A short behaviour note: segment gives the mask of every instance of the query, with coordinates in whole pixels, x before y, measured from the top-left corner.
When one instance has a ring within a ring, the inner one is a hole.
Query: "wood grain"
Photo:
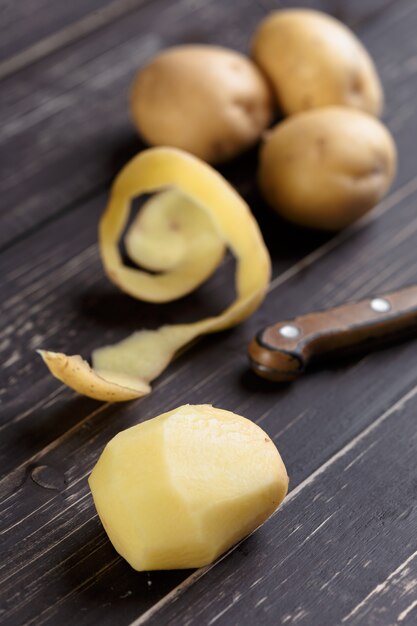
[[[0,305],[2,324],[0,383],[2,387],[2,410],[0,418],[0,451],[9,452],[2,465],[0,475],[22,461],[26,452],[19,442],[11,455],[9,434],[14,442],[18,433],[26,440],[26,424],[31,425],[36,414],[36,434],[31,432],[30,438],[32,454],[61,432],[83,417],[79,401],[77,411],[65,411],[66,419],[57,420],[52,416],[68,402],[68,391],[54,395],[58,385],[50,376],[35,353],[36,349],[46,347],[59,351],[81,352],[87,357],[94,347],[115,341],[141,327],[155,327],[167,322],[190,321],[221,310],[232,300],[232,291],[234,264],[229,260],[205,286],[195,294],[170,305],[155,306],[138,302],[122,294],[105,278],[98,255],[97,238],[97,223],[106,200],[103,194],[45,227],[32,238],[28,255],[28,241],[24,240],[0,255],[0,271],[3,277],[4,299]],[[297,230],[277,224],[274,216],[264,210],[259,210],[258,214],[261,221],[279,230],[274,238],[274,273],[278,274],[290,267],[302,256],[314,249],[323,238],[319,235],[300,234]],[[87,413],[97,404],[90,400],[85,400],[84,405]],[[27,386],[25,394],[19,393],[23,379]]]
[[[387,607],[396,607],[391,613],[394,624],[400,625],[415,624],[417,615],[416,611],[417,607],[416,591],[417,583],[417,550],[410,554],[397,568],[390,572],[386,578],[380,582],[343,618],[342,623],[353,625],[367,623],[371,626],[375,626],[383,620],[387,620]],[[406,507],[402,517],[406,517],[410,514],[412,507]],[[367,562],[367,566],[371,564]]]
[[[28,453],[19,439],[27,440],[30,433],[30,451],[32,455],[90,411],[97,404],[90,400],[80,399],[76,402],[77,410],[65,410],[70,392],[57,390],[57,383],[51,378],[34,351],[41,347],[82,353],[86,358],[93,348],[101,344],[113,342],[140,327],[154,327],[163,323],[194,319],[221,309],[231,299],[227,286],[233,282],[233,265],[229,263],[197,294],[173,304],[160,307],[137,302],[118,292],[105,278],[99,261],[96,240],[96,225],[104,200],[100,198],[44,229],[33,241],[30,256],[38,261],[26,260],[27,242],[22,242],[0,258],[0,269],[3,277],[5,298],[1,305],[3,328],[2,334],[0,380],[2,387],[2,402],[0,452],[9,452],[3,462],[1,474],[20,464]],[[400,274],[414,270],[408,261],[414,254],[414,231],[410,223],[415,216],[413,202],[409,197],[417,188],[417,183],[395,193],[380,207],[388,209],[370,231],[366,229],[359,237],[355,251],[346,254],[358,255],[377,231],[386,236],[382,250],[376,237],[374,254],[378,254],[378,265],[385,269],[386,255],[390,254],[396,263],[392,268]],[[242,344],[246,344],[256,330],[280,312],[284,317],[288,281],[282,285],[281,273],[288,268],[288,276],[298,271],[291,281],[297,286],[302,275],[306,275],[308,263],[317,260],[317,252],[292,270],[295,248],[300,255],[307,253],[317,241],[315,237],[297,238],[297,232],[286,228],[276,232],[274,248],[270,242],[275,279],[272,285],[272,292],[263,309],[251,322]],[[349,291],[352,276],[360,270],[348,263],[350,272],[343,283],[337,284],[338,277],[342,278],[347,268],[338,269],[331,285],[340,290],[339,301],[355,297],[355,292]],[[328,284],[322,285],[320,270],[316,280],[321,287],[311,307],[318,307],[329,302]],[[296,303],[292,312],[308,308],[309,304],[301,301],[295,292]],[[405,251],[397,262],[397,245],[400,240]],[[260,222],[275,217],[258,211]],[[27,386],[25,394],[18,393],[24,380]],[[238,354],[245,360],[245,350],[237,346]],[[60,409],[64,418],[57,420],[54,416]],[[177,366],[173,364],[166,374],[168,378]],[[280,288],[283,298],[274,294],[275,288]],[[330,242],[322,246],[323,254],[329,248]],[[366,257],[359,256],[359,263],[367,263]],[[339,238],[349,240],[347,231]],[[351,235],[355,240],[358,236],[354,229]],[[35,418],[36,434],[31,426]],[[68,240],[62,237],[63,231],[69,236]],[[78,229],[82,219],[83,230]],[[314,283],[312,294],[318,288]]]
[[[13,2],[9,0],[1,0],[0,5],[0,11],[2,18],[0,29],[0,78],[14,73],[65,46],[93,33],[109,23],[114,23],[117,19],[144,4],[148,0],[90,0],[86,3],[82,0],[74,0],[70,3],[58,2],[51,0],[24,0],[20,2]]]
[[[103,405],[77,396],[52,379],[33,352],[39,346],[88,354],[93,347],[120,337],[141,325],[192,319],[221,308],[229,299],[234,264],[230,260],[198,294],[163,307],[140,304],[118,293],[104,278],[97,255],[96,225],[106,200],[106,186],[118,167],[139,147],[120,98],[136,66],[157,48],[184,40],[214,41],[245,49],[252,25],[270,8],[271,1],[224,3],[183,0],[171,6],[158,0],[90,33],[4,81],[6,122],[3,147],[7,156],[7,176],[0,179],[5,210],[0,220],[0,236],[6,248],[0,255],[2,283],[0,353],[1,412],[0,417],[0,530],[2,546],[0,615],[4,624],[139,624],[143,623],[304,624],[316,626],[339,623],[387,626],[414,623],[416,527],[415,407],[417,359],[414,341],[312,372],[293,386],[277,387],[258,380],[249,371],[245,354],[246,344],[258,328],[270,322],[416,282],[417,176],[413,155],[417,130],[414,123],[416,83],[415,70],[417,11],[412,0],[315,3],[354,23],[376,57],[388,92],[386,118],[399,144],[401,166],[395,189],[371,217],[334,238],[304,232],[283,224],[266,210],[254,187],[256,150],[223,170],[251,203],[273,257],[274,275],[269,296],[261,310],[242,327],[202,341],[176,360],[157,382],[153,395],[125,406]],[[136,573],[114,552],[95,514],[86,479],[107,440],[120,430],[184,402],[207,402],[239,412],[261,424],[278,444],[291,474],[291,493],[283,508],[258,532],[212,568],[195,572]]]
[[[161,48],[187,41],[210,41],[239,48],[247,46],[249,24],[260,19],[264,12],[249,0],[239,0],[238,5],[225,4],[218,0],[182,0],[171,4],[158,0],[119,20],[114,27],[110,25],[100,30],[93,39],[88,37],[3,81],[5,96],[1,112],[3,123],[0,148],[9,155],[2,172],[0,190],[5,204],[0,221],[0,246],[42,221],[96,194],[107,186],[123,163],[143,146],[140,142],[129,118],[127,102],[129,85],[137,69]],[[224,27],[223,36],[215,28],[221,19]],[[6,209],[13,205],[13,215]],[[38,158],[32,158],[34,149]],[[165,19],[158,19],[160,12]]]
[[[85,36],[90,36],[98,30],[145,4],[149,0],[90,0],[87,4],[81,0],[74,0],[70,3],[58,3],[51,0],[23,0],[19,3],[8,0],[0,0],[0,12],[2,19],[0,26],[0,77],[10,74],[24,67]],[[371,17],[385,8],[392,0],[368,0],[364,3],[359,0],[355,0],[348,3],[344,0],[315,0],[304,5],[326,11],[334,15],[351,26]],[[273,0],[257,0],[265,10],[273,10],[279,6],[292,5],[288,0],[277,3]]]
[[[3,123],[0,148],[8,156],[0,176],[0,193],[3,199],[3,208],[0,212],[0,248],[45,220],[74,207],[106,188],[122,164],[142,147],[131,123],[126,105],[128,88],[136,69],[159,49],[182,42],[208,41],[246,51],[253,26],[266,13],[263,7],[248,0],[225,4],[219,0],[181,0],[168,8],[160,0],[119,20],[116,27],[105,26],[92,37],[78,42],[3,81],[4,98],[0,110]],[[376,17],[366,29],[358,31],[376,59],[388,96],[385,117],[399,131],[414,112],[414,83],[406,82],[416,51],[414,36],[417,9],[412,0],[400,0]],[[225,171],[244,193],[248,185],[248,169],[231,166]],[[400,173],[399,183],[408,180],[414,171],[406,161]],[[405,44],[386,49],[387,30],[394,41],[403,38]],[[155,23],[155,16],[163,11],[164,19]],[[254,175],[249,179],[253,187]]]
[[[314,372],[292,388],[281,389],[256,381],[248,372],[243,347],[256,328],[275,311],[287,316],[322,303],[333,304],[348,297],[356,297],[371,287],[376,290],[398,286],[399,279],[415,280],[417,276],[413,225],[414,199],[410,198],[392,210],[388,211],[368,229],[358,232],[330,255],[277,288],[271,294],[262,311],[244,326],[215,340],[210,338],[179,359],[161,380],[152,396],[125,407],[103,406],[25,462],[2,481],[2,490],[5,551],[1,570],[9,579],[1,581],[4,592],[11,595],[9,609],[22,620],[41,611],[45,601],[48,609],[44,619],[65,615],[77,597],[70,582],[68,599],[63,598],[61,570],[70,571],[83,590],[85,585],[91,592],[82,596],[89,615],[76,614],[87,623],[114,619],[122,610],[117,596],[109,592],[110,581],[118,579],[117,594],[122,595],[135,588],[135,597],[123,604],[123,621],[133,619],[180,580],[167,574],[153,583],[153,596],[143,595],[146,578],[133,572],[123,561],[108,562],[112,552],[100,528],[89,496],[86,478],[106,441],[119,430],[176,404],[207,401],[242,413],[261,423],[278,444],[289,465],[293,488],[305,480],[315,468],[334,454],[415,384],[416,351],[411,342],[335,369]],[[89,401],[74,399],[47,413],[38,417],[49,425],[66,419],[72,409],[80,417]],[[56,489],[43,488],[31,478],[33,468],[48,468],[55,480]],[[29,431],[34,432],[33,420],[38,418],[35,412],[21,421],[27,447]],[[16,607],[13,593],[17,580],[28,591]],[[408,370],[388,384],[385,371],[398,372],[405,361]],[[13,446],[13,438],[7,439],[7,429],[3,433],[8,446]],[[52,390],[56,384],[50,378],[48,384]],[[92,569],[102,573],[92,578]],[[35,566],[37,573],[36,579],[31,575]]]
[[[239,623],[243,625],[276,623],[304,625],[319,624],[415,624],[415,615],[411,602],[416,583],[416,570],[412,568],[416,556],[417,492],[415,457],[417,438],[414,421],[417,387],[376,419],[373,424],[340,449],[293,491],[275,515],[254,535],[196,581],[193,587],[170,603],[134,622],[135,626],[168,623],[222,625]],[[390,601],[376,611],[371,598],[380,599],[391,588]],[[215,602],[211,601],[216,580],[223,581]],[[360,488],[366,482],[370,489]],[[397,596],[392,593],[395,584]]]
[[[51,0],[23,0],[18,3],[7,0],[0,0],[0,13],[2,17],[0,28],[0,63],[22,54],[28,56],[35,46],[53,37],[56,45],[50,50],[45,50],[45,55],[69,43],[66,33],[71,32],[74,41],[81,36],[90,35],[108,23],[112,23],[120,16],[144,4],[144,0],[90,0],[87,4],[81,0],[74,0],[70,3],[58,3]],[[310,3],[314,7],[334,14],[344,21],[351,24],[381,8],[391,0],[384,3],[379,0],[369,0],[365,4],[357,0],[346,5],[344,0],[324,0]],[[259,3],[269,10],[276,9],[277,2],[264,0]],[[289,2],[278,3],[284,5]],[[92,26],[87,26],[90,22]]]

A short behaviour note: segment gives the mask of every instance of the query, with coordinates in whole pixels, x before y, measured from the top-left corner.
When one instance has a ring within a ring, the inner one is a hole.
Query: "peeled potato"
[[[259,139],[261,133],[270,123],[273,110],[270,89],[263,75],[251,61],[237,52],[219,47],[203,45],[185,45],[166,50],[157,56],[139,72],[132,86],[130,103],[133,120],[143,138],[152,146],[166,145],[183,149],[209,162],[215,163],[228,160],[250,147]]]
[[[308,109],[332,105],[342,105],[360,109],[377,116],[381,112],[383,104],[383,91],[374,64],[365,48],[352,32],[338,20],[318,11],[302,9],[291,9],[274,12],[261,23],[255,34],[252,45],[252,55],[254,59],[270,80],[282,111],[287,114],[291,114]]]
[[[331,230],[341,229],[360,217],[380,200],[390,187],[396,168],[396,149],[393,139],[385,126],[375,118],[357,110],[340,107],[329,107],[294,115],[275,127],[268,135],[260,153],[259,180],[262,193],[269,204],[281,215],[287,219],[303,226]]]
[[[266,520],[279,505],[287,493],[288,479],[284,464],[275,445],[262,429],[249,420],[230,412],[207,405],[185,405],[121,432],[107,444],[89,479],[90,487],[99,516],[114,547],[137,571],[147,570],[193,568],[208,564]]]

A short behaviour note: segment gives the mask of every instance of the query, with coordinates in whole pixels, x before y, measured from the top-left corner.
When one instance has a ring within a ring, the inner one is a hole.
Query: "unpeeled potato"
[[[297,114],[287,119],[269,132],[260,153],[259,182],[263,194],[268,203],[281,215],[287,219],[303,226],[331,230],[341,229],[360,217],[380,200],[390,187],[396,168],[396,148],[390,133],[383,124],[373,117],[357,110],[341,107],[328,107]]]
[[[277,99],[284,114],[292,114],[308,109],[333,105],[342,105],[360,109],[377,116],[381,113],[383,102],[383,91],[374,64],[366,49],[352,32],[342,23],[330,16],[318,11],[303,9],[291,9],[273,12],[261,23],[254,36],[252,44],[252,55],[255,61],[271,81]]]
[[[231,159],[254,144],[271,121],[273,110],[271,91],[264,77],[253,62],[237,52],[225,48],[205,45],[184,45],[163,51],[139,72],[132,85],[130,102],[133,121],[146,142],[154,146],[165,145],[183,149],[211,163],[217,163]]]
[[[117,551],[137,570],[150,570],[200,567],[209,563],[257,527],[269,517],[285,497],[289,485],[285,467],[275,445],[262,429],[249,420],[233,413],[206,405],[185,405],[120,433],[109,442],[89,478],[89,483],[98,513],[109,537]]]

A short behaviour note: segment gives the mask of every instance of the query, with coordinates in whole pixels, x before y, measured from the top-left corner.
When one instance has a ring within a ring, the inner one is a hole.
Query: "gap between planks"
[[[110,4],[89,14],[70,25],[61,29],[6,60],[0,63],[0,79],[4,78],[10,74],[21,69],[78,40],[110,24],[115,20],[119,19],[149,4],[152,0],[114,0]],[[367,22],[369,18],[384,11],[395,1],[388,0],[385,4],[374,11],[359,18],[354,24],[356,26]],[[77,203],[83,202],[86,197],[93,195],[108,187],[109,181],[102,181],[98,188],[88,192],[86,196],[75,201]],[[15,243],[25,238],[28,233],[19,233],[6,243],[0,251],[8,248]],[[49,216],[45,221],[49,222],[66,212],[75,204],[71,201],[71,204],[63,207],[55,214]],[[190,9],[198,8],[204,5],[203,0],[185,0]],[[261,0],[257,0],[256,5],[265,12],[274,8]],[[31,234],[44,225],[45,219],[31,226],[29,230]],[[278,2],[278,8],[285,8],[289,5],[288,1]],[[214,0],[209,0],[210,4]]]
[[[149,3],[153,0],[114,0],[108,5],[95,11],[71,24],[60,29],[56,32],[43,38],[25,49],[0,63],[0,81],[55,52],[95,32]],[[395,0],[387,0],[384,4],[355,22],[350,27],[356,27],[385,11]],[[272,7],[261,0],[256,0],[256,4],[267,13]],[[288,4],[284,2],[278,2],[278,8],[287,8]]]
[[[44,38],[20,52],[0,63],[0,80],[5,78],[44,58],[50,54],[83,38],[104,27],[114,21],[121,18],[142,6],[151,2],[151,0],[114,0],[109,5],[92,13]]]
[[[323,257],[349,238],[358,231],[361,230],[389,210],[408,197],[417,192],[417,177],[415,177],[396,190],[384,200],[372,211],[364,216],[348,228],[342,231],[317,249],[307,255],[295,264],[271,281],[268,292],[272,292],[275,288],[294,276],[304,269]]]
[[[104,573],[108,570],[112,568],[114,564],[120,560],[119,555],[112,560],[101,568],[86,580],[78,585],[70,592],[61,597],[59,601],[53,606],[58,606],[64,602],[68,598],[81,589],[86,589],[90,586],[92,586],[87,583],[91,583],[94,581]],[[51,609],[48,607],[39,614],[27,621],[22,624],[22,626],[29,626],[32,624],[38,624],[41,617]]]
[[[319,476],[353,449],[363,440],[393,414],[403,409],[407,403],[417,395],[417,384],[399,399],[370,425],[364,429],[348,443],[315,470],[290,492],[281,505],[270,519],[278,514],[307,487],[315,482]],[[179,596],[230,554],[249,537],[245,537],[213,564],[207,566],[197,570],[176,587],[136,620],[128,626],[140,626],[166,605],[176,600]],[[345,619],[352,615],[363,606],[370,597],[377,593],[398,573],[406,566],[415,553],[393,572],[382,585],[378,585]],[[213,623],[239,601],[241,597],[236,598],[209,623]],[[331,518],[335,514],[331,514],[307,537],[305,542],[320,530]],[[30,563],[31,564],[52,548],[48,548],[47,550],[33,559]],[[97,515],[95,514],[83,524],[89,523]],[[66,598],[74,594],[74,589],[64,597]],[[113,561],[110,565],[106,565],[105,570],[112,566]],[[89,581],[84,581],[79,587],[83,586]],[[255,533],[259,529],[255,529],[249,536]],[[85,494],[80,500],[84,499],[89,494]],[[75,528],[68,536],[77,531]],[[119,561],[120,557],[116,557],[115,562]],[[21,570],[29,565],[27,563]],[[62,598],[57,604],[61,604]],[[2,583],[9,579],[5,578]]]
[[[337,235],[331,240],[308,255],[284,272],[271,282],[269,289],[270,293],[306,267],[308,267],[334,249],[353,234],[409,196],[417,190],[417,178],[411,180],[393,193],[374,211],[357,222],[350,228]],[[413,397],[417,394],[417,385],[405,395],[370,425],[305,479],[292,491],[291,491],[278,511],[295,498],[306,487],[313,482],[331,465],[346,454],[371,432],[393,413],[400,409]],[[240,542],[213,564],[197,570],[129,626],[140,626],[167,604],[173,601],[208,572],[219,562],[225,558],[243,542]],[[38,458],[61,442],[69,433],[74,431],[83,423],[97,413],[106,409],[110,405],[106,404],[100,407],[87,416],[78,424],[43,449],[34,456]],[[168,379],[173,380],[177,374],[176,373]],[[56,394],[65,387],[61,386]],[[26,465],[27,461],[19,467]]]
[[[6,504],[13,497],[14,492],[5,497],[3,491],[8,489],[11,477],[25,469],[27,465],[35,463],[46,454],[56,448],[72,434],[85,424],[89,420],[102,412],[110,406],[110,403],[105,403],[89,414],[71,428],[35,454],[26,460],[3,477],[0,481],[0,498],[3,497],[2,504]],[[6,534],[21,524],[34,514],[46,508],[56,496],[52,496],[50,499],[44,502],[40,506],[24,517],[1,531],[0,532],[0,537]],[[219,374],[229,366],[225,365],[198,384],[194,389],[198,389],[201,385]],[[177,372],[164,380],[158,390],[165,386],[187,367],[185,366]],[[71,483],[72,487],[82,481],[90,474],[90,469]],[[84,496],[66,508],[67,510],[86,496]],[[52,520],[48,520],[42,527],[47,525]],[[60,386],[59,391],[63,390],[64,386]],[[59,517],[60,513],[53,518]]]
[[[384,209],[367,216],[361,223],[335,237],[331,241],[320,247],[274,279],[271,283],[269,291],[270,293],[297,274],[303,269],[310,266],[351,236],[355,232],[410,194],[408,190],[402,197],[399,193],[399,199]],[[416,388],[413,388],[389,410],[381,416],[367,428],[302,482],[299,486],[290,493],[283,505],[297,496],[302,489],[312,482],[330,465],[346,453],[373,429],[394,412],[399,409],[411,398],[416,394]],[[128,13],[138,6],[145,4],[150,0],[117,0],[102,12],[108,14],[107,19],[102,20],[102,16],[91,15],[41,42],[39,44],[47,40],[53,40],[55,36],[67,31],[78,25],[91,19],[91,30],[82,30],[75,36],[75,40],[104,26],[111,21]],[[159,602],[130,625],[139,626],[167,603],[176,599],[179,595],[216,565],[216,563],[194,573]],[[391,200],[400,192],[411,185],[413,193],[417,188],[417,181],[411,181],[398,190],[386,200]],[[350,615],[355,613],[376,591],[378,587],[353,609]],[[38,43],[34,46],[10,59],[12,61],[37,47]],[[409,558],[403,565],[390,575],[387,581],[408,562]],[[94,411],[83,420],[81,424],[98,412]],[[68,44],[71,40],[67,42],[63,39],[58,48]],[[109,405],[103,405],[98,411],[104,410]],[[0,64],[0,78],[2,78],[1,72],[4,64]],[[61,386],[56,393],[60,393],[65,386]],[[240,598],[235,598],[231,604],[235,604]],[[225,608],[218,617],[227,611],[229,607]],[[46,52],[37,58],[40,58],[50,52]],[[35,58],[28,62],[34,62],[39,59]],[[113,15],[109,9],[113,9]],[[97,24],[93,26],[96,19]],[[119,11],[115,10],[120,6]],[[46,451],[51,446],[47,446]]]
[[[353,610],[349,613],[342,619],[342,623],[347,621],[361,610],[368,602],[370,600],[384,591],[391,581],[393,579],[404,570],[407,566],[417,555],[417,551],[415,551],[399,566],[385,579],[385,581],[379,584],[359,603],[355,606]],[[408,608],[408,613],[413,609],[413,604]],[[400,618],[402,614],[400,614],[399,621],[403,621]],[[402,619],[408,614],[406,612]]]
[[[415,600],[403,611],[399,614],[398,618],[398,622],[400,622],[404,620],[414,608],[417,608],[417,600]]]
[[[324,244],[303,258],[271,281],[268,290],[268,294],[271,294],[274,290],[323,257],[349,238],[354,234],[417,191],[417,177],[415,177],[394,192],[389,196],[375,209],[356,222],[349,228],[341,232]],[[107,403],[99,408],[90,413],[68,431],[53,441],[34,455],[4,476],[0,481],[0,489],[8,480],[11,475],[25,467],[26,464],[32,460],[36,460],[52,449],[64,439],[65,439],[69,432],[74,432],[98,412],[100,412],[110,405]],[[16,422],[30,414],[28,410],[13,419],[12,423]],[[176,372],[161,384],[163,386],[169,381],[173,380],[179,372]],[[56,394],[60,393],[65,387],[65,385],[60,385]],[[181,353],[187,351],[186,346]]]
[[[270,293],[304,269],[308,267],[334,249],[341,243],[371,222],[417,191],[417,177],[410,180],[382,202],[376,210],[365,216],[351,227],[343,231],[292,266],[273,280],[270,285],[268,292]],[[287,503],[297,496],[302,489],[309,484],[330,465],[345,454],[365,436],[417,392],[417,386],[409,392],[398,402],[371,425],[356,437],[339,452],[334,455],[301,483],[287,497],[280,509]],[[139,626],[155,612],[167,603],[173,600],[212,568],[216,564],[212,564],[195,572],[153,607],[134,622],[130,626]],[[38,459],[61,443],[68,435],[74,432],[93,416],[107,409],[110,404],[106,403],[85,417],[68,431],[53,441],[44,448],[9,473],[0,481],[0,485],[4,485],[10,476],[21,469],[30,461]],[[161,384],[163,385],[175,378],[178,371]],[[58,394],[65,388],[62,384],[53,395]],[[238,546],[235,546],[232,550],[225,554],[220,560],[224,558]],[[24,415],[28,414],[27,410]]]
[[[329,458],[326,462],[321,465],[288,494],[281,505],[269,519],[271,519],[276,516],[307,487],[310,485],[330,467],[336,462],[342,458],[354,448],[386,420],[395,413],[402,410],[407,403],[417,395],[417,384],[371,424],[363,430],[347,444]],[[197,570],[138,618],[129,624],[129,626],[142,626],[161,609],[168,604],[172,603],[196,582],[234,551],[238,547],[250,536],[256,532],[260,527],[239,542],[214,563]],[[366,602],[369,597],[377,592],[379,586],[369,594],[344,620],[354,613]],[[387,581],[402,569],[415,554],[410,557],[388,577]],[[231,604],[216,617],[224,614],[230,607],[236,603],[236,601]],[[325,519],[321,526],[328,521]],[[211,621],[214,622],[216,618]]]

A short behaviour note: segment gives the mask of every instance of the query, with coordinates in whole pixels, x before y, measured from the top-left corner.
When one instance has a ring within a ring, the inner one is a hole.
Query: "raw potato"
[[[339,107],[330,107],[301,113],[291,117],[275,127],[268,135],[260,153],[259,181],[262,192],[268,203],[285,218],[303,226],[329,230],[340,229],[350,224],[374,206],[388,190],[395,174],[396,164],[396,151],[394,142],[388,130],[376,119],[357,110]]]
[[[318,11],[298,9],[275,11],[262,22],[255,34],[252,46],[252,54],[254,59],[270,80],[282,111],[287,115],[309,109],[331,105],[342,105],[357,108],[378,116],[381,112],[383,104],[383,91],[373,62],[365,48],[352,32],[338,20]]]
[[[249,59],[234,51],[219,47],[203,45],[185,45],[166,50],[156,57],[138,73],[131,90],[131,109],[134,122],[143,138],[151,145],[166,145],[183,149],[209,162],[216,163],[228,160],[242,152],[254,144],[271,121],[273,109],[270,88],[259,70]]]
[[[93,369],[78,355],[68,355],[46,351],[39,352],[53,375],[76,391],[98,400],[116,402],[141,397],[151,391],[150,383],[165,369],[179,350],[202,334],[213,333],[239,324],[256,310],[264,298],[269,284],[270,259],[258,226],[247,205],[232,187],[210,166],[189,154],[174,148],[153,148],[140,153],[125,166],[114,182],[107,208],[101,220],[99,229],[100,251],[105,270],[110,279],[125,292],[139,299],[152,302],[165,302],[181,297],[196,288],[212,274],[219,264],[227,246],[236,258],[236,300],[218,315],[191,323],[163,326],[156,330],[140,330],[114,345],[96,349],[93,353]],[[120,253],[119,242],[125,231],[133,199],[145,194],[153,194],[145,203],[136,219],[129,228],[125,238],[126,248],[132,260],[154,273],[126,265]]]
[[[262,429],[249,420],[230,412],[207,405],[186,405],[121,432],[108,443],[90,477],[89,482],[96,508],[107,533],[116,550],[138,571],[201,567],[211,562],[265,521],[279,505],[287,493],[288,479],[285,467],[275,445]]]

